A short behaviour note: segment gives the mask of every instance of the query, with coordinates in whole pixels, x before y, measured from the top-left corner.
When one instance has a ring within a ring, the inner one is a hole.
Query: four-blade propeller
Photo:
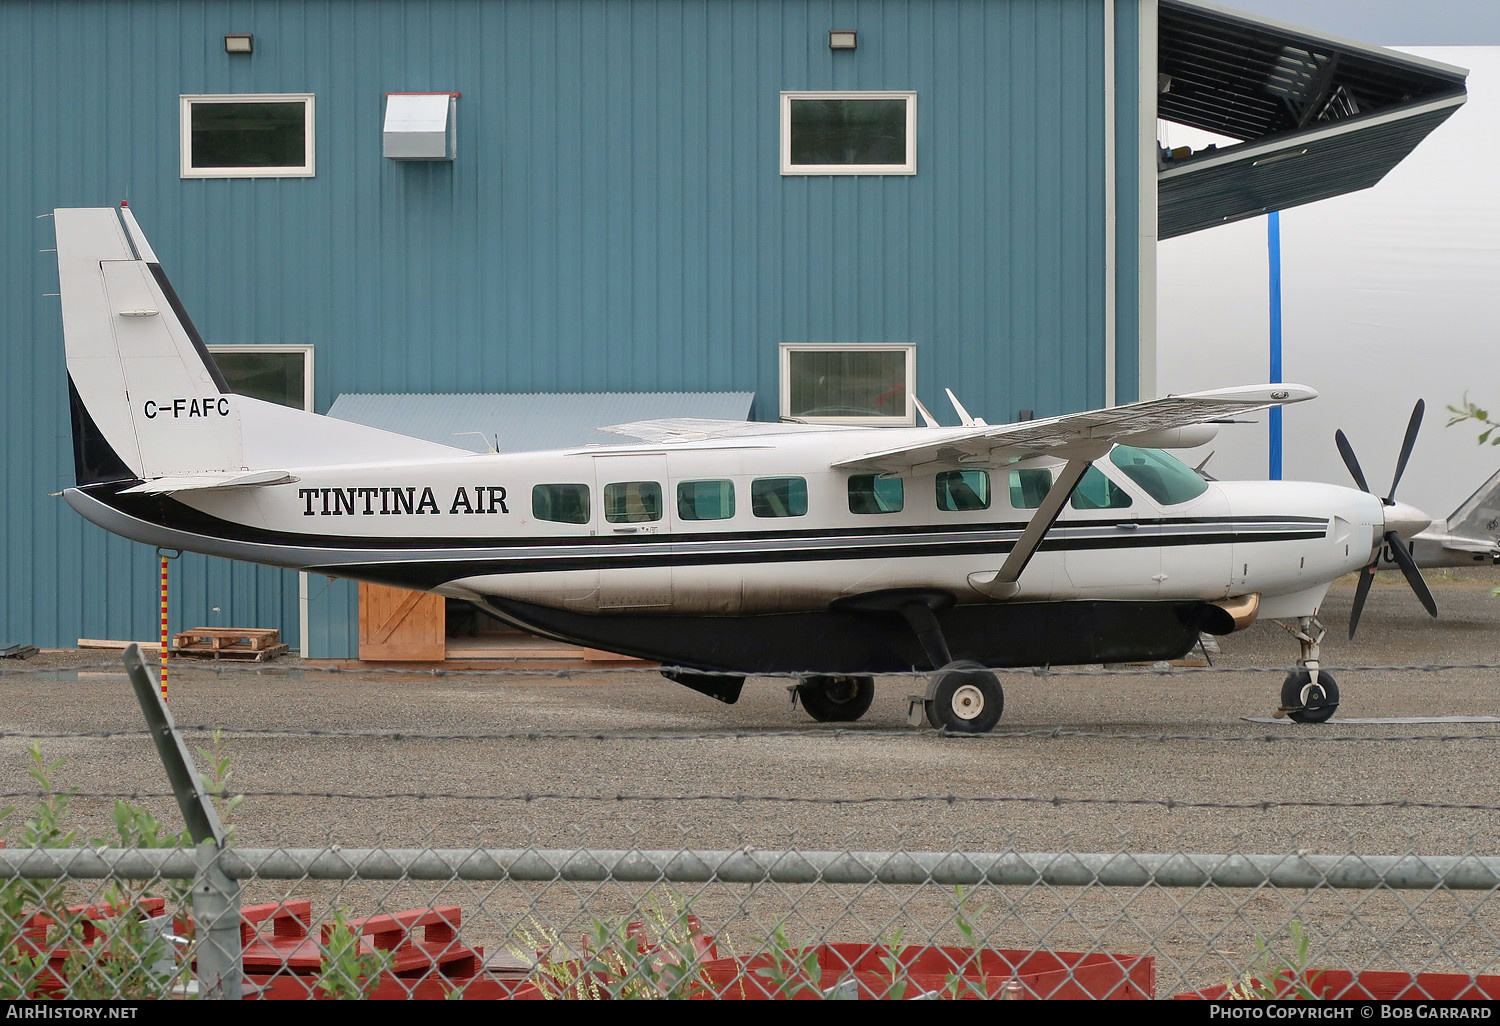
[[[1391,528],[1391,517],[1387,515],[1386,522],[1388,529],[1383,532],[1383,540],[1413,591],[1431,616],[1437,617],[1436,602],[1421,575],[1408,547],[1395,529]],[[1419,431],[1425,407],[1423,400],[1418,400],[1413,410],[1397,462],[1389,492],[1381,502],[1389,510],[1396,505],[1394,499],[1396,489],[1405,470]],[[1350,616],[1349,635],[1352,640],[1380,558],[1378,553],[1361,572]],[[1371,492],[1350,444],[1341,429],[1335,433],[1336,445],[1345,464],[1359,488],[1367,493]]]

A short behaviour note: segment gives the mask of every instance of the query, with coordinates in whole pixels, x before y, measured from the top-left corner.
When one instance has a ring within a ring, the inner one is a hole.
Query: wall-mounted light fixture
[[[857,46],[857,32],[853,30],[829,30],[829,46],[831,50],[854,50]]]
[[[229,33],[224,36],[224,48],[227,53],[236,54],[253,54],[253,34],[247,33]]]

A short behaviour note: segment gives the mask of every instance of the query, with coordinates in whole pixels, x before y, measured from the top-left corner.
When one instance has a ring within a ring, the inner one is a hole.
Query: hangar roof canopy
[[[1158,11],[1158,117],[1210,132],[1234,141],[1190,152],[1160,150],[1158,238],[1169,238],[1247,217],[1373,186],[1466,99],[1466,70],[1387,49],[1324,35],[1194,0],[1160,0]]]

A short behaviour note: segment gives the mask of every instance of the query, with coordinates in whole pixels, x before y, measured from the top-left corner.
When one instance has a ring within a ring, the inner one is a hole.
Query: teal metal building
[[[130,202],[206,342],[289,357],[292,393],[321,413],[346,393],[754,393],[750,416],[886,417],[907,423],[912,395],[939,411],[951,386],[974,413],[996,421],[1132,401],[1153,378],[1154,261],[1163,160],[1156,143],[1162,38],[1176,18],[1233,26],[1235,19],[1195,3],[1144,0],[41,0],[0,6],[0,73],[8,83],[0,202],[5,424],[0,642],[65,647],[81,637],[154,638],[157,554],[90,527],[51,495],[73,482],[68,407],[49,210]],[[271,625],[313,657],[354,656],[353,589],[314,578],[302,603],[294,574],[187,555],[175,564],[172,626]],[[788,376],[883,354],[891,358],[901,401],[885,410],[852,407],[843,392],[798,401]],[[1302,200],[1202,193],[1191,204],[1236,203],[1254,212]]]

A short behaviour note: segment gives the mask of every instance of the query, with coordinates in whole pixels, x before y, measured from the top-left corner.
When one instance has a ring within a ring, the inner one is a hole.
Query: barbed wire
[[[749,677],[794,680],[815,676],[849,676],[848,669],[807,669],[791,671],[718,671],[666,665],[535,668],[510,667],[478,668],[361,666],[283,665],[217,662],[193,662],[172,660],[170,664],[178,681],[185,674],[292,676],[297,674],[453,678],[476,677],[570,679],[644,675],[654,678],[657,673],[680,672],[710,677]],[[1262,666],[1183,666],[1161,661],[1152,664],[1013,667],[986,667],[1002,676],[1079,677],[1184,676],[1234,674],[1285,674],[1305,669],[1294,664]],[[1331,673],[1402,672],[1500,671],[1500,663],[1486,662],[1398,664],[1338,664],[1321,661],[1319,669]],[[120,663],[41,667],[0,667],[0,677],[41,676],[80,673],[126,673]],[[928,668],[870,673],[877,678],[926,678],[937,672]]]
[[[1228,735],[1151,732],[1113,732],[1080,730],[1060,727],[970,734],[923,728],[810,728],[775,730],[676,731],[557,731],[429,732],[405,730],[347,730],[320,728],[268,727],[264,728],[177,724],[181,732],[239,738],[268,737],[357,739],[397,741],[685,741],[754,741],[770,739],[908,739],[925,735],[974,742],[1020,740],[1100,740],[1258,744],[1291,743],[1379,743],[1500,741],[1500,733],[1399,734],[1328,734],[1326,724],[1310,728],[1300,724],[1282,734],[1250,734]],[[0,740],[94,740],[151,736],[146,727],[92,731],[0,731]],[[1452,719],[1444,719],[1440,725],[1451,725]]]
[[[525,804],[550,801],[604,804],[650,804],[696,802],[737,805],[760,804],[838,807],[884,805],[1001,805],[1151,807],[1172,810],[1268,811],[1279,809],[1462,811],[1500,813],[1500,805],[1419,801],[1407,799],[1372,800],[1263,799],[1231,801],[1173,799],[1006,795],[965,795],[943,794],[845,797],[798,795],[764,795],[737,793],[652,794],[620,792],[601,794],[576,794],[561,792],[478,793],[438,791],[403,791],[371,792],[271,790],[267,791],[235,791],[233,795],[249,799],[310,798],[349,801],[474,801]],[[175,798],[171,791],[0,791],[0,800],[64,798],[73,799],[151,800]]]

